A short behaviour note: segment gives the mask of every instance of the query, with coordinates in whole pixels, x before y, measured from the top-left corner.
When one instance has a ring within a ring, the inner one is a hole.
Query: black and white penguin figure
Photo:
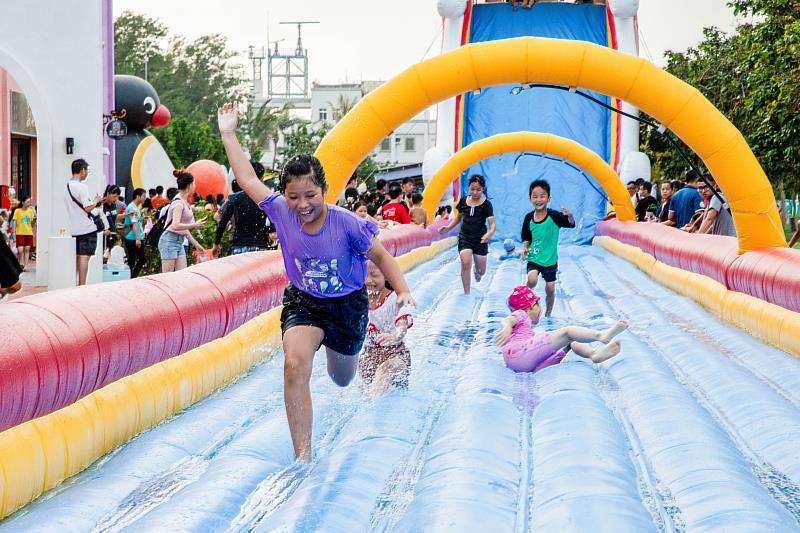
[[[134,189],[141,188],[147,190],[155,188],[160,185],[166,188],[176,185],[172,173],[174,167],[166,152],[155,137],[143,128],[148,127],[165,127],[170,121],[170,111],[161,104],[157,93],[150,83],[139,77],[127,75],[115,75],[115,110],[118,115],[124,113],[122,120],[127,125],[127,135],[115,142],[115,160],[116,184],[124,189],[126,199],[130,201]]]

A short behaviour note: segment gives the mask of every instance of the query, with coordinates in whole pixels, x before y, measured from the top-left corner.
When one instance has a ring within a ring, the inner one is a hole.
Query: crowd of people
[[[627,183],[627,189],[635,210],[637,221],[644,222],[659,223],[680,229],[686,232],[732,236],[736,235],[730,208],[714,179],[709,173],[702,176],[691,170],[686,173],[684,181],[676,180],[660,182],[658,190],[659,198],[654,197],[654,185],[643,179],[632,180]]]

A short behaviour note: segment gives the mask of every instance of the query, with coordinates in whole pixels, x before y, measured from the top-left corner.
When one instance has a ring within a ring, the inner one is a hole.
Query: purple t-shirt
[[[281,194],[276,192],[258,204],[276,228],[280,243],[286,272],[292,284],[299,289],[313,296],[323,298],[343,296],[362,288],[366,277],[367,252],[371,246],[373,237],[378,234],[378,228],[373,222],[359,218],[349,211],[329,204],[326,218],[320,231],[312,234],[304,231],[298,215],[288,207],[286,200]]]

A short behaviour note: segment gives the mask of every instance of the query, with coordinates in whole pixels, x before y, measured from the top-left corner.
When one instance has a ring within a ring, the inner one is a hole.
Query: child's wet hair
[[[486,186],[484,177],[478,174],[474,174],[469,178],[468,182],[468,186],[474,183],[478,183],[485,191],[486,187]]]
[[[381,270],[381,274],[384,275],[384,284],[386,289],[390,291],[394,291],[394,290],[391,284],[387,278],[386,277]],[[372,263],[371,259],[369,262]],[[375,265],[376,267],[378,266],[376,265]]]
[[[308,179],[315,185],[321,188],[324,194],[327,190],[327,184],[325,176],[325,172],[321,163],[316,157],[310,154],[301,154],[293,157],[283,166],[280,176],[278,187],[279,192],[283,194],[288,183],[295,179]]]
[[[529,197],[532,193],[534,188],[539,187],[543,189],[549,197],[551,194],[551,189],[549,184],[546,180],[538,179],[533,181],[530,185],[529,190]]]

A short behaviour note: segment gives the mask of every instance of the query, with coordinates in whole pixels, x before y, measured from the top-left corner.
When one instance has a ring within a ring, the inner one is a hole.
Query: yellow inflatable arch
[[[699,91],[643,59],[587,42],[544,38],[523,37],[468,45],[412,66],[364,97],[324,138],[316,152],[325,167],[330,185],[328,200],[337,198],[358,163],[391,131],[426,108],[457,94],[499,84],[537,82],[586,88],[628,101],[653,117],[671,130],[701,157],[718,182],[730,205],[738,236],[740,253],[762,247],[785,246],[785,239],[772,189],[762,169],[741,134]]]
[[[619,220],[635,220],[634,210],[626,189],[617,174],[601,157],[591,150],[572,140],[551,134],[527,132],[513,132],[495,135],[472,143],[456,153],[439,169],[432,176],[423,193],[423,207],[427,213],[429,220],[433,220],[438,203],[445,190],[455,178],[472,165],[486,158],[504,153],[531,151],[551,155],[572,163],[594,178],[605,190]]]

